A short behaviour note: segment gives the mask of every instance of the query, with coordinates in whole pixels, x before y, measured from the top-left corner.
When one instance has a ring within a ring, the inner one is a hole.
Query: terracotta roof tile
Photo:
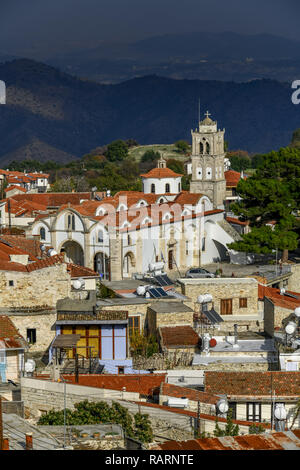
[[[24,339],[21,335],[16,327],[9,317],[5,315],[0,315],[0,350],[3,346],[6,348],[23,348],[26,343]]]
[[[178,174],[176,173],[172,170],[168,168],[152,168],[148,173],[139,175],[143,178],[159,178],[157,179],[166,178],[177,178],[183,176],[182,174]]]
[[[256,371],[254,372],[233,372],[211,371],[205,371],[205,389],[206,393],[223,394],[230,396],[266,396],[270,397],[271,388],[277,397],[300,396],[300,372],[287,372],[283,371],[265,372]]]
[[[152,395],[154,391],[158,390],[162,382],[165,382],[166,374],[126,374],[122,375],[104,374],[96,375],[79,375],[79,380],[78,385],[82,385],[92,387],[122,391],[125,387],[127,392],[136,392],[142,395]],[[64,375],[64,377],[73,383],[75,383],[75,375]]]
[[[237,185],[239,181],[241,178],[241,173],[238,172],[233,170],[229,170],[224,172],[225,177],[226,181],[226,187],[237,187]]]
[[[286,294],[291,294],[299,297],[298,299],[293,298],[285,295],[280,295],[280,289],[265,286],[258,284],[258,299],[263,300],[265,296],[272,301],[274,305],[291,310],[293,310],[297,307],[300,307],[300,298],[300,293],[290,291],[286,291]]]
[[[192,327],[187,325],[182,326],[168,327],[164,327],[160,328],[160,331],[162,339],[163,346],[169,348],[173,348],[181,346],[186,347],[193,347],[197,346],[199,342],[199,338],[198,334],[194,331]]]
[[[163,383],[161,387],[161,394],[167,396],[179,398],[186,398],[193,401],[210,404],[215,404],[219,401],[220,397],[216,395],[204,392],[189,388],[179,386],[167,383]]]

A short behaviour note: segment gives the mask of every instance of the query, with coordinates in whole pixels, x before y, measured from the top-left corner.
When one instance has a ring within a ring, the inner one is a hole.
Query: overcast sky
[[[63,50],[71,44],[83,47],[97,45],[102,41],[130,41],[155,35],[169,33],[204,31],[216,32],[229,31],[244,33],[270,33],[300,40],[300,30],[299,26],[300,6],[299,0],[46,0],[1,0],[0,35],[0,51],[17,53],[25,47],[37,46],[59,50]]]

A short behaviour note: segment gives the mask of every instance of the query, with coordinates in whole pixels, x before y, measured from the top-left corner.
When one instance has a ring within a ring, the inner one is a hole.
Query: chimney
[[[33,450],[33,442],[32,433],[26,433],[25,438],[26,436],[26,449],[24,450]]]
[[[3,440],[2,446],[2,450],[9,450],[9,439],[8,437],[4,437]]]
[[[238,342],[238,325],[236,324],[234,324],[234,346],[237,346]]]

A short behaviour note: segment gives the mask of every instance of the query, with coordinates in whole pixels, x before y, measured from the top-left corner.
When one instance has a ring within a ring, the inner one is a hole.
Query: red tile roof
[[[70,273],[72,279],[73,278],[95,277],[99,278],[99,274],[91,269],[83,266],[75,265],[77,264],[68,263],[67,265],[67,269]]]
[[[265,296],[270,299],[276,306],[290,310],[294,310],[295,308],[300,307],[300,297],[300,293],[290,291],[286,291],[287,294],[291,294],[299,297],[298,299],[283,295],[280,294],[280,289],[265,286],[258,284],[258,299],[263,300]]]
[[[299,432],[296,430],[292,432],[276,432],[269,434],[252,435],[232,436],[227,436],[220,438],[214,438],[194,439],[186,441],[170,441],[151,447],[151,450],[162,450],[166,451],[171,450],[177,451],[198,450],[236,450],[240,451],[257,450],[265,450],[269,451],[274,450],[300,450],[300,445]]]
[[[166,374],[126,374],[122,375],[104,374],[98,374],[96,375],[79,375],[79,380],[78,385],[114,390],[123,391],[125,386],[127,392],[135,392],[144,395],[153,395],[153,392],[158,390],[162,382],[165,382]],[[75,375],[64,375],[65,378],[75,384]]]
[[[24,339],[19,332],[9,317],[1,314],[0,319],[0,349],[2,347],[14,349],[17,348],[24,348],[26,343]]]
[[[230,217],[226,217],[226,220],[230,223],[243,226],[249,225],[249,222],[241,221],[237,218]]]
[[[20,186],[12,185],[10,186],[8,186],[5,190],[6,193],[8,193],[13,190],[16,189],[24,193],[28,192],[27,191],[26,189]]]
[[[161,334],[162,340],[162,346],[169,348],[184,347],[193,347],[197,346],[199,342],[199,338],[198,334],[194,331],[192,327],[187,325],[182,326],[168,327],[162,327],[159,329]]]
[[[202,403],[215,404],[219,401],[220,397],[216,395],[196,390],[167,383],[162,383],[161,387],[160,394],[166,396],[180,398],[186,398],[192,401],[199,401]]]
[[[160,179],[165,178],[177,178],[183,176],[182,174],[178,174],[176,173],[172,170],[168,168],[152,168],[148,173],[139,175],[143,178],[156,178]]]
[[[271,389],[277,397],[298,397],[300,394],[300,372],[287,372],[283,371],[263,372],[258,371],[252,372],[232,372],[210,371],[205,371],[205,390],[207,393],[224,394],[230,397],[235,396],[271,397]]]
[[[224,172],[225,177],[226,181],[226,187],[230,188],[233,187],[237,187],[237,185],[239,181],[241,178],[241,173],[238,172],[233,170],[229,170]]]

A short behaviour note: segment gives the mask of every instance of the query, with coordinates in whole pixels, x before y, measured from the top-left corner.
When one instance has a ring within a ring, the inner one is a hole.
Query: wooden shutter
[[[221,315],[232,315],[232,299],[222,299],[221,302]]]

